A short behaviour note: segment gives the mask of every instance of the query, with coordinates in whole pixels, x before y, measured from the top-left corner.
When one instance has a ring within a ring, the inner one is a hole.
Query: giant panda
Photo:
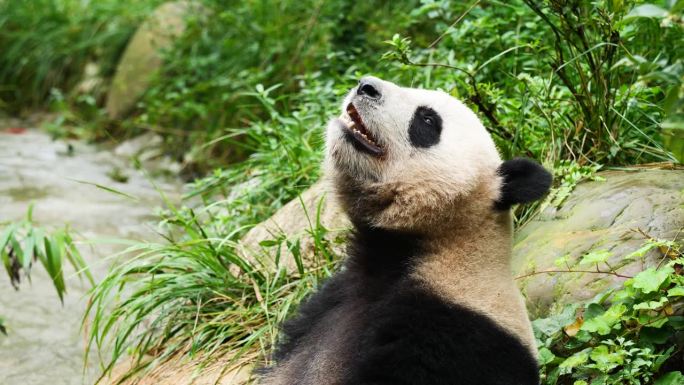
[[[282,326],[281,341],[274,354],[275,365],[265,370],[260,383],[270,385],[471,385],[533,385],[539,383],[535,343],[522,297],[514,282],[510,267],[512,235],[511,205],[540,199],[550,187],[551,175],[537,163],[526,159],[502,161],[490,136],[476,115],[469,108],[445,92],[401,87],[374,77],[363,77],[343,100],[341,117],[333,119],[327,127],[324,173],[353,226],[343,267],[301,306],[297,315]]]

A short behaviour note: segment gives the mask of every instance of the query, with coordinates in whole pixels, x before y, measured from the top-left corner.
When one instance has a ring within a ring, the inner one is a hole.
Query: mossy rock
[[[684,238],[684,170],[642,169],[635,171],[609,171],[598,174],[606,180],[581,183],[560,208],[549,207],[517,232],[515,241],[512,264],[514,276],[521,277],[518,281],[527,299],[528,310],[533,318],[545,315],[555,307],[590,299],[603,290],[621,285],[625,278],[612,275],[593,273],[569,273],[565,272],[534,274],[550,270],[567,270],[568,266],[574,270],[596,270],[594,265],[577,266],[581,257],[592,251],[609,251],[611,255],[607,262],[622,275],[631,276],[646,268],[657,264],[664,256],[657,250],[651,251],[642,258],[628,259],[624,258],[643,245],[648,236],[668,240]],[[557,267],[555,262],[566,255],[566,262]],[[611,270],[605,265],[601,265],[600,271]]]

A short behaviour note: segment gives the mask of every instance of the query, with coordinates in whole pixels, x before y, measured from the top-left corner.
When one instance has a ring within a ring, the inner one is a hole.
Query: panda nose
[[[379,91],[379,86],[373,79],[369,78],[362,78],[359,82],[357,89],[357,94],[359,95],[366,96],[373,99],[379,99],[381,95]]]

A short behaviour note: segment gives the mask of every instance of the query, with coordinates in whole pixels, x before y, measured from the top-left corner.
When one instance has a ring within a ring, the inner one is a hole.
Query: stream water
[[[80,248],[96,279],[103,278],[111,261],[104,258],[121,248],[103,239],[157,239],[153,209],[161,204],[160,196],[146,176],[131,167],[131,162],[116,156],[113,152],[77,142],[52,141],[48,135],[37,130],[10,129],[9,124],[0,122],[0,223],[25,217],[29,204],[34,203],[34,218],[39,225],[54,228],[68,223],[81,240],[92,240],[81,244]],[[31,283],[23,281],[18,292],[12,288],[4,269],[0,268],[0,314],[5,320],[8,336],[0,335],[0,385],[61,385],[92,384],[98,373],[96,359],[84,368],[85,341],[80,326],[87,299],[88,285],[74,276],[73,270],[66,270],[68,292],[62,305],[47,275],[40,266],[33,270]],[[175,201],[179,195],[180,183],[172,181],[154,181]],[[137,201],[124,198],[88,183],[104,185],[137,197]],[[128,179],[125,183],[114,181],[123,175]]]

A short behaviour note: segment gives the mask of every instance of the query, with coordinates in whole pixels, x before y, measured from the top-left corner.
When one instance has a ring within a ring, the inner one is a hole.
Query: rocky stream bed
[[[89,240],[80,244],[80,249],[96,280],[103,277],[112,261],[103,258],[121,249],[113,239],[156,239],[154,208],[161,204],[160,196],[146,176],[131,167],[130,160],[116,155],[111,151],[73,141],[54,141],[42,131],[24,128],[20,122],[0,122],[0,223],[23,218],[30,204],[34,205],[34,220],[41,226],[54,228],[69,224],[80,240]],[[47,274],[39,266],[32,270],[32,282],[23,281],[18,291],[14,290],[4,273],[0,281],[0,314],[5,320],[9,336],[0,336],[0,385],[61,385],[92,384],[97,371],[95,359],[84,372],[85,341],[80,326],[87,300],[88,284],[75,277],[73,270],[66,270],[67,292],[62,305]],[[155,180],[161,189],[173,197],[178,197],[181,183]],[[135,197],[138,200],[127,199],[97,187],[93,183],[110,187]]]

